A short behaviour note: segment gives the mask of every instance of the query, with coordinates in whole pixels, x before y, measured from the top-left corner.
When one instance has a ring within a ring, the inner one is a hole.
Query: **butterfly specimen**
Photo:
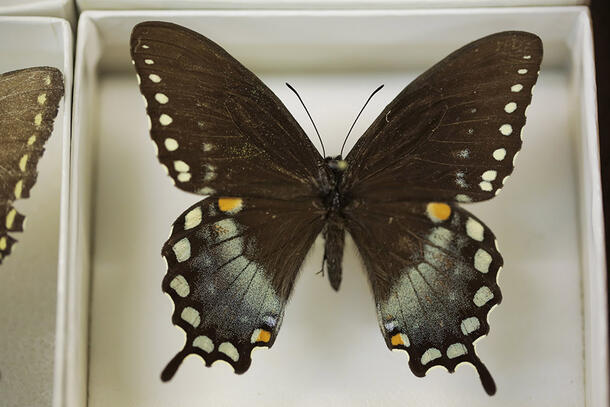
[[[257,346],[273,346],[299,269],[314,240],[321,232],[325,240],[324,260],[331,287],[338,291],[342,276],[342,258],[346,231],[353,237],[362,258],[374,296],[381,331],[389,348],[406,350],[412,372],[419,377],[438,364],[452,372],[460,362],[474,364],[486,392],[494,395],[496,386],[487,368],[475,353],[474,340],[488,333],[487,313],[502,300],[496,277],[503,264],[493,232],[458,203],[487,201],[497,195],[513,169],[513,161],[522,145],[521,134],[542,58],[542,42],[537,36],[526,32],[501,32],[472,42],[443,59],[408,85],[381,113],[347,155],[323,158],[279,99],[257,77],[213,41],[184,27],[164,22],[144,22],[132,29],[131,53],[147,108],[151,136],[158,149],[158,157],[180,190],[208,196],[185,211],[174,223],[171,235],[161,250],[169,268],[161,286],[175,304],[172,321],[187,333],[184,347],[161,372],[163,381],[171,379],[187,354],[199,354],[208,366],[218,359],[230,363],[238,374],[246,371],[251,363],[250,351]]]
[[[18,241],[10,234],[23,231],[25,217],[12,206],[15,200],[29,197],[30,190],[36,182],[37,174],[37,165],[44,152],[44,145],[52,132],[54,120],[58,112],[59,102],[64,93],[63,77],[59,69],[48,67],[34,67],[0,74],[0,264],[11,252],[12,246]]]

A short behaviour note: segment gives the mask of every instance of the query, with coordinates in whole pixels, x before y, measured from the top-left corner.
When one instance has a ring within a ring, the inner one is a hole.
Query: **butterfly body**
[[[171,320],[187,333],[184,347],[163,370],[162,380],[170,380],[187,354],[200,355],[208,366],[219,359],[230,363],[238,374],[246,371],[251,363],[250,351],[257,346],[271,347],[276,339],[299,269],[317,236],[325,238],[323,262],[334,290],[341,285],[345,234],[349,233],[358,249],[375,300],[380,328],[388,348],[407,351],[412,372],[423,377],[431,367],[442,366],[451,372],[462,362],[473,364],[488,395],[495,393],[495,383],[476,353],[474,341],[489,332],[488,312],[503,299],[496,278],[504,263],[492,230],[458,204],[488,200],[498,194],[513,169],[513,162],[521,146],[521,132],[542,58],[542,42],[531,33],[512,31],[493,34],[462,47],[426,71],[396,96],[344,157],[322,157],[281,101],[252,73],[217,44],[195,32],[170,23],[148,22],[135,26],[131,40],[131,53],[146,106],[152,138],[157,145],[159,159],[180,190],[207,196],[177,218],[162,252],[169,268],[162,284],[176,306]]]
[[[323,164],[326,170],[321,173],[324,178],[320,180],[318,184],[323,186],[320,192],[321,202],[321,207],[325,211],[324,216],[325,224],[323,232],[323,237],[325,241],[322,270],[323,272],[325,265],[331,287],[335,290],[338,290],[342,279],[342,262],[344,249],[346,220],[344,211],[346,206],[349,205],[349,198],[345,196],[341,189],[344,171],[347,167],[347,164],[340,155],[335,157],[326,157]]]

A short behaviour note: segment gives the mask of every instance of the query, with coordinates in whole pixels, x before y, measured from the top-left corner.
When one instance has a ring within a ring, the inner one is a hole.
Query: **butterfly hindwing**
[[[22,231],[25,217],[14,208],[13,203],[16,199],[29,198],[30,190],[37,180],[37,165],[44,152],[44,145],[52,132],[54,120],[58,112],[59,102],[64,93],[63,76],[59,70],[49,67],[36,67],[0,74],[0,240],[0,263],[9,254],[16,239],[8,233]]]
[[[468,202],[485,200],[497,195],[513,169],[513,162],[522,145],[521,134],[542,59],[542,42],[535,34],[514,31],[494,34],[475,41],[454,52],[428,70],[407,86],[385,109],[359,140],[346,158],[349,164],[344,179],[344,190],[358,197],[372,197],[382,201],[429,200]]]
[[[165,243],[162,252],[168,264],[168,272],[163,282],[163,290],[170,295],[175,304],[173,322],[186,331],[186,345],[168,365],[162,375],[163,380],[170,380],[186,355],[193,353],[200,355],[209,367],[215,360],[223,360],[231,364],[237,373],[244,373],[251,364],[250,352],[256,346],[272,346],[282,321],[285,306],[302,262],[323,224],[322,212],[310,202],[302,201],[287,206],[284,201],[244,198],[208,197],[185,211],[175,222],[169,240]]]
[[[178,25],[160,22],[145,22],[134,27],[131,38],[131,53],[147,108],[151,136],[158,149],[158,157],[180,189],[205,195],[218,193],[242,196],[261,196],[287,199],[312,194],[322,159],[306,135],[278,98],[251,72],[219,46],[204,36]]]
[[[476,367],[487,392],[492,394],[496,391],[493,379],[474,351],[474,341],[489,331],[487,315],[492,307],[501,301],[501,293],[496,281],[497,275],[503,264],[494,235],[479,219],[457,205],[437,202],[421,203],[406,202],[369,204],[363,201],[347,214],[351,219],[348,228],[361,254],[368,273],[377,306],[379,322],[387,345],[392,349],[402,349],[408,351],[410,369],[418,376],[423,376],[431,366],[442,365],[452,372],[460,362],[470,362]]]

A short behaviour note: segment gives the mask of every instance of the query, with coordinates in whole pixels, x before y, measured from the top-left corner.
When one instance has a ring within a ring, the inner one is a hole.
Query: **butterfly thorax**
[[[323,235],[325,242],[325,248],[323,264],[323,270],[325,263],[330,283],[333,289],[338,290],[341,282],[342,274],[342,261],[345,235],[344,226],[344,216],[342,211],[348,203],[348,199],[345,194],[341,191],[342,180],[344,172],[347,168],[347,162],[340,156],[334,157],[326,157],[324,162],[330,171],[328,179],[323,183],[322,198],[326,211],[326,223]]]

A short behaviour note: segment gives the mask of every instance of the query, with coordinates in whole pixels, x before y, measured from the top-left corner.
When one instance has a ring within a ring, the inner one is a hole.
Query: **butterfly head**
[[[341,155],[337,155],[339,156],[331,157],[326,157],[325,160],[326,165],[335,173],[340,173],[344,172],[347,168],[348,164],[346,160],[343,160]]]

